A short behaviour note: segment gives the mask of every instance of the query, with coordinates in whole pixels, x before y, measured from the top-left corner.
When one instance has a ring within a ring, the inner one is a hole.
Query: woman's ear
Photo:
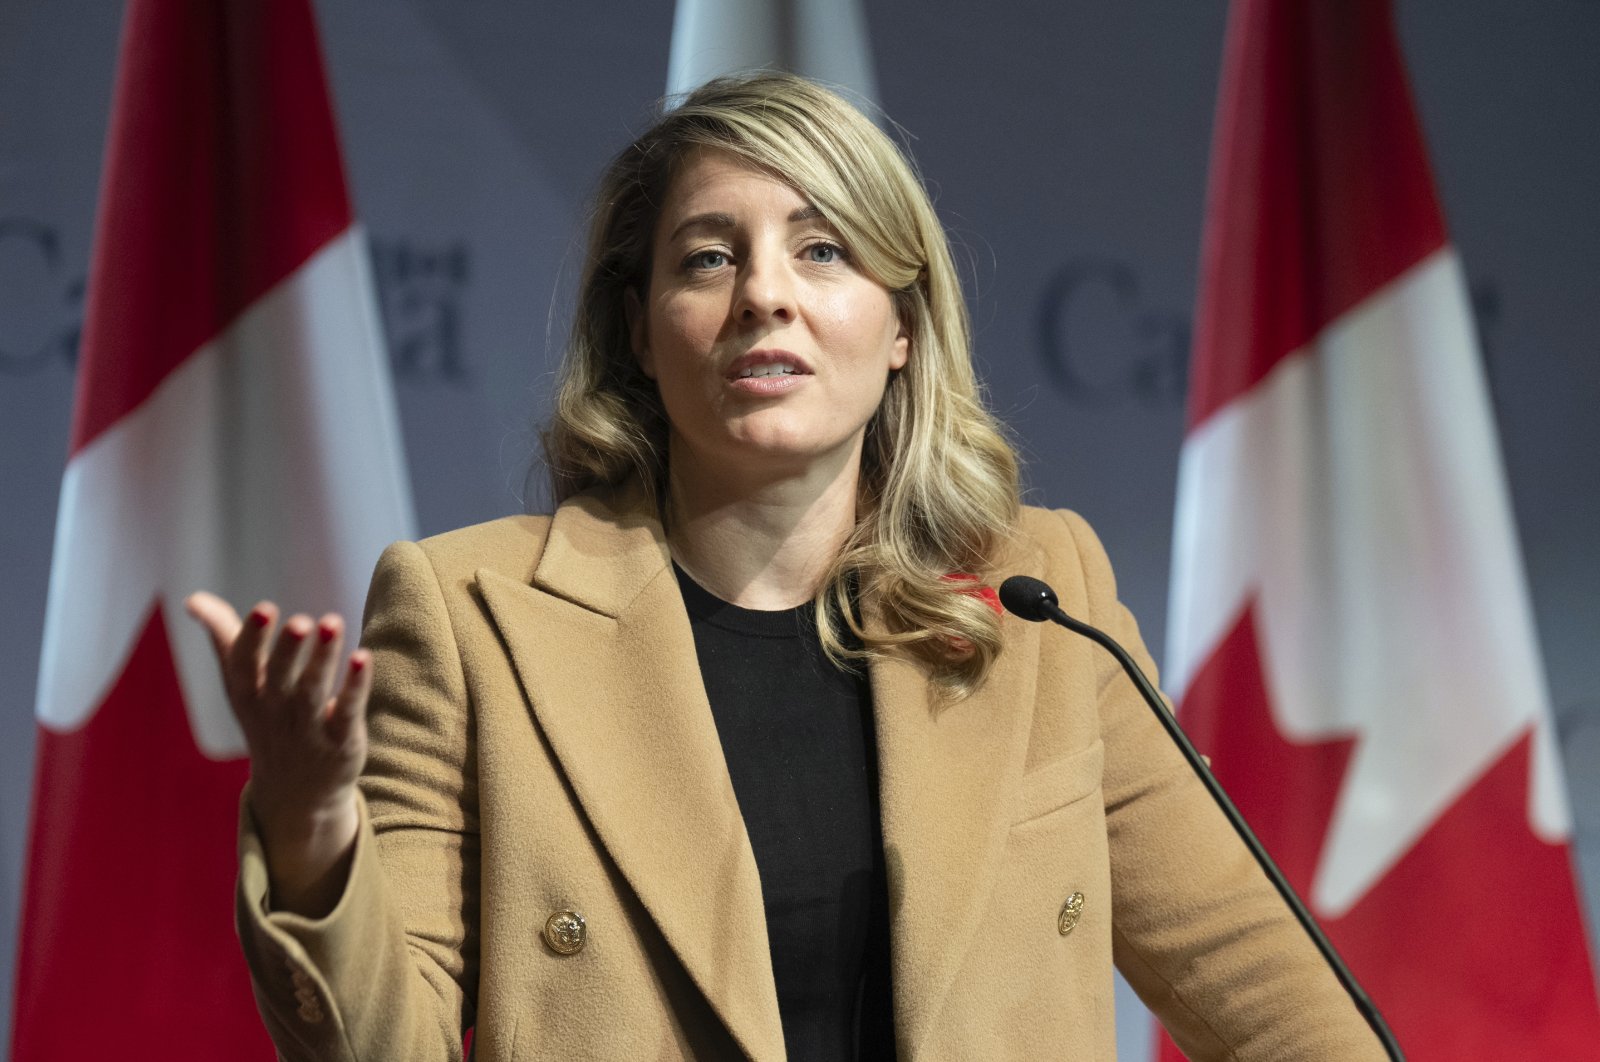
[[[892,343],[889,362],[889,369],[892,373],[903,369],[908,360],[911,341],[911,329],[907,318],[908,312],[897,297],[895,306],[898,331]]]
[[[646,377],[655,380],[656,376],[652,357],[649,350],[647,330],[647,315],[635,288],[629,285],[624,294],[624,308],[629,330],[631,347],[637,363]]]
[[[891,371],[897,371],[904,368],[909,359],[910,337],[910,330],[902,323],[892,347],[889,367]]]

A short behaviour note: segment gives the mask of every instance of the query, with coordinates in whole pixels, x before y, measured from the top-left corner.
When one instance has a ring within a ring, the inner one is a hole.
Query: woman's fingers
[[[369,650],[359,648],[351,654],[345,678],[327,719],[328,736],[335,744],[345,744],[356,726],[364,721],[365,708],[372,681],[372,658]]]
[[[186,611],[205,628],[211,640],[220,664],[226,666],[230,650],[240,631],[242,622],[230,604],[218,596],[205,591],[197,591],[184,600]]]
[[[341,617],[331,613],[323,616],[317,624],[310,655],[296,688],[296,697],[308,706],[313,716],[320,719],[327,711],[341,657],[343,641],[343,625]]]
[[[321,723],[327,740],[336,746],[345,746],[364,711],[371,684],[371,654],[363,649],[351,654],[344,678],[336,692],[345,636],[343,618],[330,612],[314,623],[308,615],[294,614],[273,631],[280,612],[272,601],[259,602],[242,620],[226,601],[203,590],[185,600],[186,609],[207,630],[217,654],[236,715],[251,734],[260,723],[273,720],[294,730],[312,723]]]
[[[311,618],[303,614],[297,614],[284,621],[266,659],[262,682],[262,693],[269,698],[284,698],[293,695],[301,674],[303,651],[312,628]]]
[[[224,671],[230,689],[235,691],[235,697],[255,697],[260,693],[262,671],[270,644],[271,630],[278,615],[277,606],[268,600],[256,604],[245,617],[231,650]]]

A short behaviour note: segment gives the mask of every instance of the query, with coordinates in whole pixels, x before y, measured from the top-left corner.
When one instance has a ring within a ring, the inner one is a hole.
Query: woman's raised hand
[[[266,852],[274,908],[316,917],[328,912],[342,893],[358,826],[356,783],[366,758],[365,706],[371,685],[371,656],[365,649],[354,650],[345,667],[343,620],[331,613],[314,622],[308,615],[294,614],[275,630],[279,610],[271,602],[258,603],[242,621],[230,604],[208,592],[196,592],[184,602],[189,613],[207,629],[218,658],[228,699],[248,745],[251,781],[249,803]]]

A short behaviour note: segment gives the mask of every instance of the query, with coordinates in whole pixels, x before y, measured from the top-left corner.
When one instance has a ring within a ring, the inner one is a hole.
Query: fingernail
[[[350,668],[353,673],[359,673],[365,669],[367,662],[365,657],[355,656],[350,660]]]
[[[283,633],[297,642],[302,641],[306,636],[307,632],[297,627],[290,626],[285,628]]]
[[[269,615],[263,610],[257,609],[250,612],[250,620],[255,626],[263,628],[267,626],[270,621]]]
[[[331,642],[336,635],[337,631],[332,625],[327,624],[319,625],[318,635],[321,642],[325,644]]]

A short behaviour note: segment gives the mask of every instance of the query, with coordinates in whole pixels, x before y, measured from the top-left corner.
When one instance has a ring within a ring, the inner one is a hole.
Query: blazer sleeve
[[[1336,1062],[1386,1058],[1386,1053],[1298,923],[1110,653],[1095,648],[1101,729],[1106,752],[1103,781],[1112,878],[1113,957],[1120,971],[1190,1059],[1291,1059]],[[1130,612],[1120,603],[1105,550],[1081,516],[1061,512],[1083,573],[1065,604],[1124,645],[1154,682],[1156,670]]]
[[[261,1013],[282,1059],[292,1062],[359,1062],[461,1059],[463,1029],[471,1023],[477,961],[478,851],[476,764],[468,700],[459,656],[440,584],[421,546],[396,542],[380,558],[368,598],[363,640],[374,656],[374,685],[368,708],[369,757],[360,785],[360,826],[349,876],[334,910],[319,920],[271,910],[266,859],[247,808],[242,808],[236,922]]]

